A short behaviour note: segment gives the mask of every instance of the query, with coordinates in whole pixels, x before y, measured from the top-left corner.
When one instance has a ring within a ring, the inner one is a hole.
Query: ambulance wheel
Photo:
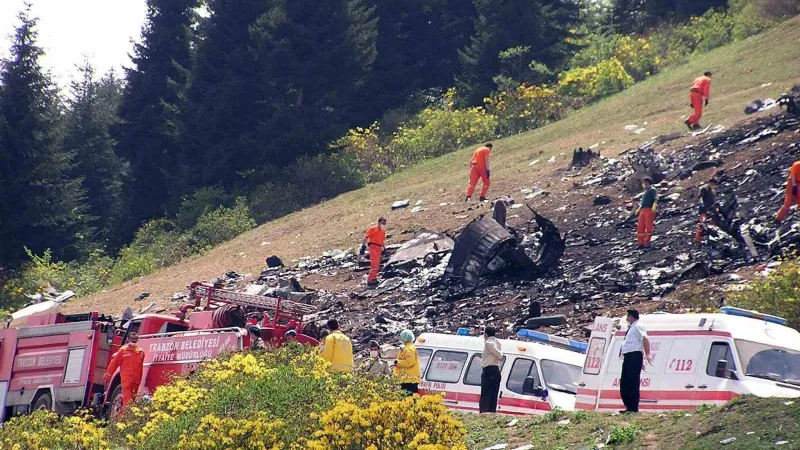
[[[110,404],[108,414],[109,412],[109,418],[115,418],[122,409],[122,388],[120,383],[114,389],[110,397]]]
[[[50,393],[43,393],[39,395],[33,405],[32,410],[34,412],[42,410],[48,411],[52,410],[52,399]]]

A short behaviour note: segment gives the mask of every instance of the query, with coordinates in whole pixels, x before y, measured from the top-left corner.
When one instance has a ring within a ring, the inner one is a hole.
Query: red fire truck
[[[173,315],[143,314],[126,321],[115,322],[112,318],[96,313],[67,315],[58,313],[30,316],[25,327],[0,329],[0,422],[12,416],[43,408],[67,415],[78,408],[89,407],[114,414],[121,401],[120,373],[116,372],[108,384],[104,384],[103,376],[111,355],[125,343],[129,333],[139,332],[139,345],[145,352],[143,380],[139,394],[148,395],[175,375],[192,373],[201,361],[213,358],[223,352],[240,350],[251,345],[251,337],[244,328],[248,323],[260,325],[262,340],[281,346],[284,333],[290,328],[296,329],[299,343],[318,345],[313,324],[303,325],[303,317],[316,311],[313,306],[283,299],[226,291],[211,283],[195,282],[188,287],[191,301]]]

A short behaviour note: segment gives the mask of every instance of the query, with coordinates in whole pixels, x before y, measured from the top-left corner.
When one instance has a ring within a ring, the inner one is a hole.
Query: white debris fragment
[[[507,425],[507,427],[513,427],[517,425],[519,421],[519,420],[515,418],[516,419],[511,420]]]
[[[555,163],[556,159],[555,155],[554,157],[553,155],[548,161],[548,163],[553,164],[551,163]]]
[[[534,166],[540,162],[540,160],[538,159],[536,159],[532,161],[527,165],[530,166]]]
[[[737,440],[736,437],[729,437],[731,438],[724,439],[720,441],[720,444],[726,445],[734,442]]]

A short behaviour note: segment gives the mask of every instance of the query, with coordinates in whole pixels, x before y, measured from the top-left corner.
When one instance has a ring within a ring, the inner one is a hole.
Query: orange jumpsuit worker
[[[371,269],[369,272],[367,286],[373,286],[379,285],[377,279],[382,255],[385,245],[385,236],[386,218],[380,217],[377,224],[368,229],[362,240],[362,245],[359,254],[363,256],[368,246],[370,259]]]
[[[791,167],[789,174],[786,188],[786,192],[784,204],[777,214],[776,220],[780,222],[785,218],[790,207],[794,204],[800,204],[800,195],[798,195],[798,185],[800,185],[800,161],[795,161]]]
[[[703,105],[707,106],[710,98],[711,72],[705,72],[704,75],[695,79],[690,89],[690,106],[694,109],[694,113],[684,122],[690,130],[701,128],[699,122],[702,115]]]
[[[645,189],[641,200],[640,207],[635,211],[638,215],[637,230],[637,243],[639,249],[645,249],[650,247],[651,240],[653,233],[658,198],[656,189],[652,185],[652,181],[649,177],[645,177],[642,181],[643,188]]]
[[[124,408],[127,403],[133,400],[139,388],[141,382],[145,355],[143,351],[138,345],[138,334],[135,332],[131,332],[128,337],[128,343],[122,346],[112,357],[104,376],[104,381],[108,382],[114,374],[118,367],[120,370],[120,374],[122,390],[122,407]]]
[[[489,156],[493,146],[492,143],[486,143],[484,147],[478,148],[474,153],[470,165],[470,179],[468,187],[466,191],[466,201],[470,200],[477,185],[479,178],[482,182],[482,189],[480,195],[480,201],[485,201],[490,184]]]

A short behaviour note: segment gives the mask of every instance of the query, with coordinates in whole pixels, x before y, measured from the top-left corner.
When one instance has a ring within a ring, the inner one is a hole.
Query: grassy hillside
[[[615,96],[571,114],[565,119],[540,129],[496,142],[492,158],[493,185],[490,195],[508,194],[520,198],[519,189],[536,185],[558,191],[560,176],[554,169],[565,167],[573,148],[601,143],[599,150],[610,157],[652,136],[665,133],[686,130],[682,122],[690,111],[688,104],[688,85],[694,77],[706,70],[714,71],[711,104],[703,118],[704,125],[711,122],[729,126],[746,118],[742,113],[744,105],[755,98],[774,97],[800,80],[800,20],[796,17],[772,31],[694,58],[686,64],[665,71]],[[375,184],[261,226],[207,253],[138,280],[122,284],[87,298],[73,301],[65,308],[69,311],[97,310],[119,314],[140,292],[149,291],[152,299],[161,299],[183,289],[192,280],[212,278],[230,270],[256,274],[264,265],[264,258],[275,253],[287,261],[304,256],[318,255],[327,249],[357,246],[362,232],[380,215],[388,217],[391,240],[400,238],[401,231],[428,228],[446,230],[463,222],[464,215],[477,213],[460,203],[467,180],[467,165],[472,149],[462,150],[419,165]],[[399,199],[421,200],[426,210],[415,215],[408,209],[390,212],[389,204]],[[628,123],[644,126],[647,130],[639,136],[623,130]],[[557,157],[554,164],[546,163],[551,156]],[[537,165],[528,166],[534,159],[541,160]],[[447,206],[437,206],[443,202],[455,202]],[[695,138],[687,137],[683,139],[689,144]]]
[[[741,450],[777,448],[782,449],[800,449],[800,403],[778,399],[743,397],[734,400],[722,408],[703,407],[698,410],[659,414],[642,414],[634,416],[579,412],[568,414],[554,411],[546,416],[521,418],[514,426],[508,427],[512,417],[468,414],[460,416],[469,429],[468,440],[469,448],[478,450],[501,443],[509,443],[509,449],[531,444],[537,449],[594,449],[598,443],[610,449],[644,449]],[[726,444],[720,443],[731,438],[736,440]]]

